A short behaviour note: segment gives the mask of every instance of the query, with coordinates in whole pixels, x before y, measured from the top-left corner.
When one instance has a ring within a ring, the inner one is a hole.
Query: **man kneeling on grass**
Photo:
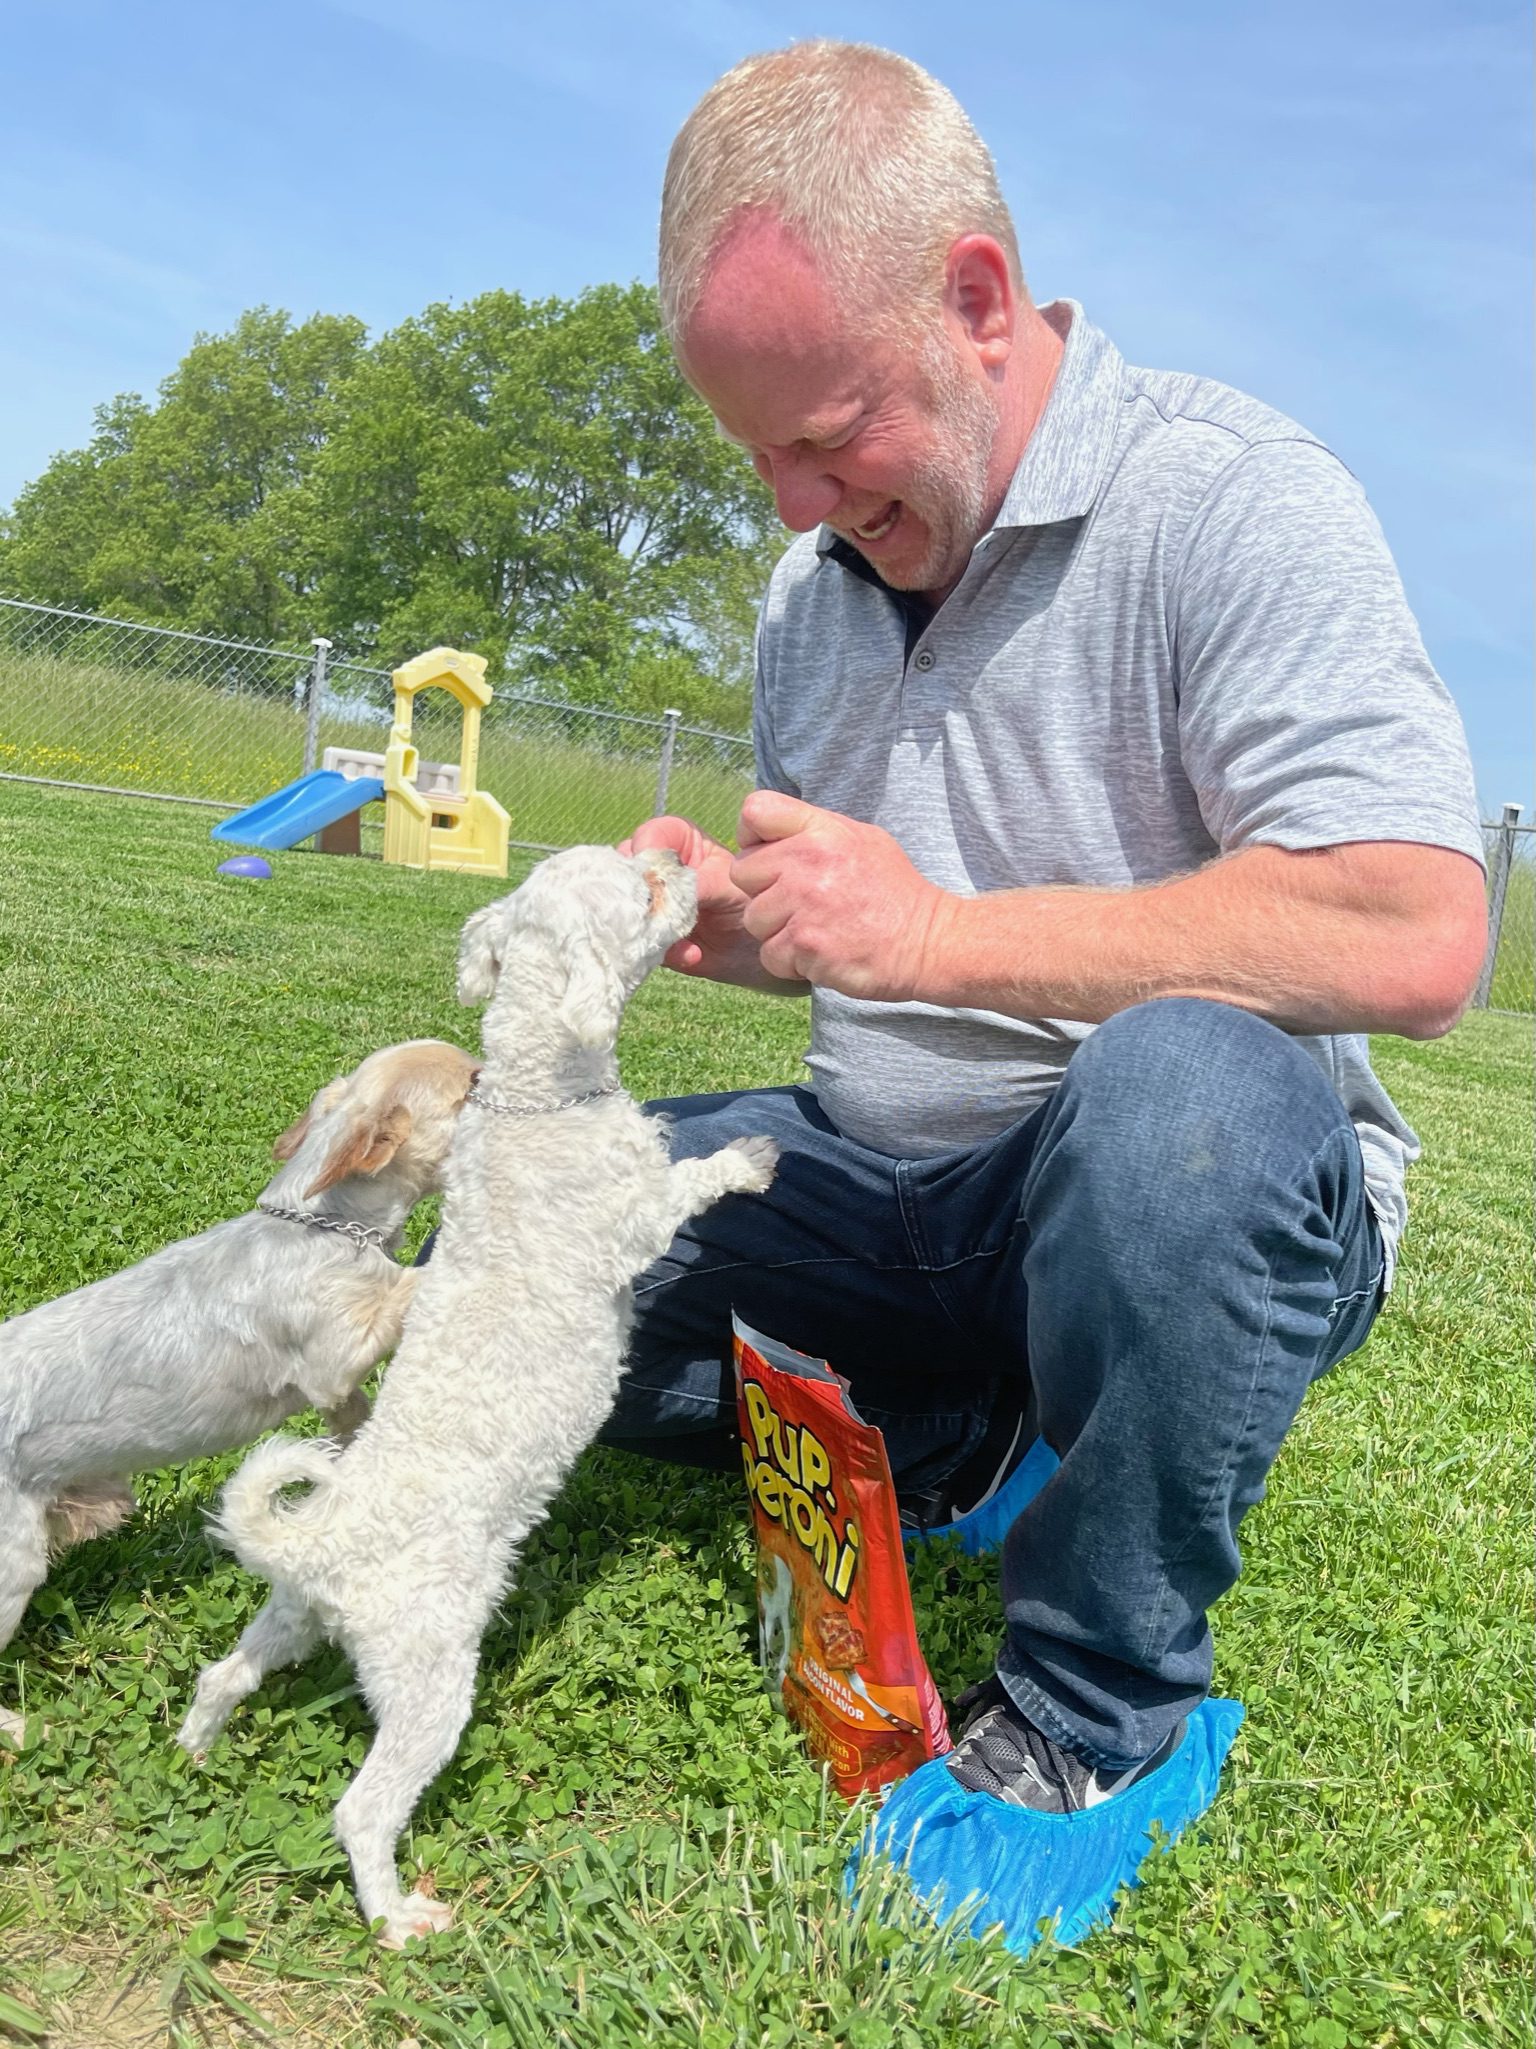
[[[771,1133],[783,1150],[772,1193],[701,1217],[639,1286],[631,1368],[606,1441],[689,1463],[736,1464],[729,1314],[834,1363],[886,1440],[909,1524],[948,1524],[1004,1490],[1038,1433],[1061,1465],[1008,1524],[1001,1560],[1006,1629],[994,1673],[962,1700],[948,1773],[982,1865],[999,1815],[1106,1813],[1192,1741],[1213,1674],[1208,1609],[1238,1576],[1237,1534],[1311,1382],[1363,1343],[1390,1280],[1415,1140],[1370,1070],[1364,1033],[1442,1034],[1467,1000],[1484,948],[1482,845],[1463,737],[1358,483],[1315,437],[1264,405],[1203,378],[1132,368],[1075,302],[1031,303],[990,157],[950,94],[910,62],[861,46],[814,42],[740,64],[707,93],[674,144],[663,201],[659,285],[681,369],[770,486],[792,542],[761,613],[755,716],[759,787],[742,807],[738,856],[675,816],[639,826],[633,846],[672,846],[699,872],[700,920],[667,959],[680,972],[812,998],[810,1085],[667,1102],[679,1152],[706,1154],[739,1133]]]

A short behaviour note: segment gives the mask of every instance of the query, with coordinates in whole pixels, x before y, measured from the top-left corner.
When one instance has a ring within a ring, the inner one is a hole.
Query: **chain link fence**
[[[0,598],[0,776],[237,810],[315,767],[330,745],[383,753],[392,716],[391,673],[338,657],[323,639],[306,652],[276,649]],[[540,850],[619,839],[652,810],[672,809],[728,841],[754,770],[750,739],[687,724],[675,713],[654,719],[517,692],[498,691],[482,726],[479,779],[511,813],[514,845]],[[1509,805],[1501,822],[1484,822],[1489,871],[1490,941],[1475,1004],[1518,1014],[1536,1009],[1536,826],[1519,823],[1520,806]],[[436,693],[416,702],[412,734],[423,761],[458,760],[458,707]],[[363,826],[380,831],[382,806],[369,806]]]
[[[0,602],[0,772],[8,776],[212,804],[244,801],[298,774],[312,655],[281,651],[6,600]]]
[[[330,745],[383,754],[392,716],[391,673],[340,657],[321,639],[307,652],[275,649],[0,598],[0,777],[172,800],[229,812],[255,801],[317,765]],[[482,723],[478,779],[511,813],[514,843],[537,849],[620,838],[655,808],[673,808],[723,839],[732,836],[741,798],[753,780],[751,740],[686,724],[676,714],[650,718],[499,689]],[[460,712],[445,695],[431,692],[414,707],[413,738],[423,761],[458,761]],[[365,813],[365,826],[382,824],[380,805]]]

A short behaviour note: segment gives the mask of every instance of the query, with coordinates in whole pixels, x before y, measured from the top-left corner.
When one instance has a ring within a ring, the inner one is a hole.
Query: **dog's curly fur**
[[[777,1156],[770,1140],[742,1139],[709,1158],[670,1163],[663,1131],[617,1085],[615,1042],[624,1002],[696,916],[693,874],[671,854],[581,847],[548,858],[519,889],[471,917],[460,941],[459,996],[466,1003],[488,998],[480,1092],[533,1114],[467,1108],[449,1162],[442,1228],[373,1415],[347,1448],[277,1439],[253,1453],[224,1490],[221,1531],[243,1563],[273,1581],[273,1596],[229,1658],[205,1670],[178,1740],[199,1755],[270,1668],[303,1657],[324,1634],[347,1650],[378,1728],[368,1759],[335,1812],[364,1914],[391,1947],[449,1923],[447,1906],[398,1885],[394,1846],[425,1786],[452,1756],[470,1709],[482,1633],[511,1579],[519,1547],[609,1413],[620,1381],[632,1311],[631,1280],[666,1250],[680,1224],[724,1194],[765,1190]],[[285,1504],[278,1490],[309,1481],[309,1495]]]
[[[359,1383],[397,1341],[417,1276],[379,1247],[256,1210],[166,1247],[135,1265],[0,1324],[0,1650],[9,1641],[53,1554],[119,1526],[134,1509],[130,1474],[246,1444],[310,1404],[324,1409],[332,1430],[351,1430],[368,1408]],[[476,1065],[470,1055],[440,1040],[422,1040],[384,1049],[324,1088],[273,1147],[281,1164],[261,1200],[377,1230],[392,1248],[416,1200],[436,1186]],[[24,1718],[0,1709],[0,1734],[19,1741]]]

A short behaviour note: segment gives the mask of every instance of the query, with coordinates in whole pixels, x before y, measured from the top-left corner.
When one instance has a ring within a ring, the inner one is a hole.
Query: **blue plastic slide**
[[[338,771],[319,770],[303,776],[213,827],[211,836],[217,840],[270,849],[287,849],[384,794],[383,780],[373,777],[348,778]]]

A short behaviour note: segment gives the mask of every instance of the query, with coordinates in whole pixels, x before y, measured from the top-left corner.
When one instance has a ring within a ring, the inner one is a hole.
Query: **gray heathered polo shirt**
[[[1484,858],[1473,784],[1458,713],[1426,655],[1384,540],[1359,486],[1343,464],[1303,428],[1239,392],[1200,377],[1132,368],[1070,300],[1044,309],[1066,341],[1056,383],[992,529],[980,539],[959,587],[920,632],[888,590],[839,560],[829,531],[799,536],[775,569],[759,626],[755,728],[760,782],[889,830],[928,878],[957,894],[1064,884],[1114,888],[1164,879],[1251,844],[1304,848],[1371,839],[1428,843]],[[846,1135],[885,1153],[921,1157],[1003,1130],[1052,1089],[1089,1024],[853,999],[815,990],[808,1066],[824,1109]],[[1346,1105],[1360,1136],[1370,1194],[1392,1256],[1406,1213],[1402,1178],[1419,1145],[1370,1069],[1363,1037],[1303,1038]]]

